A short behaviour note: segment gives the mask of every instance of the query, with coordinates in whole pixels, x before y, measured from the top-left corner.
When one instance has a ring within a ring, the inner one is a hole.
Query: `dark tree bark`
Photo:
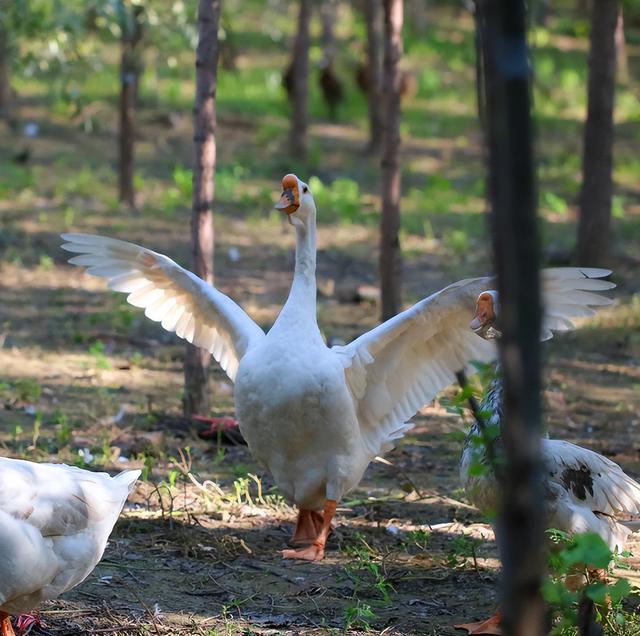
[[[193,122],[194,127],[195,159],[193,174],[193,192],[191,226],[192,263],[195,273],[208,283],[213,283],[214,228],[213,220],[214,179],[216,160],[216,103],[218,47],[218,30],[221,7],[221,0],[199,0],[198,11],[198,41],[196,53],[196,91]],[[185,387],[183,405],[185,414],[205,414],[209,407],[208,373],[211,356],[209,351],[187,345],[185,361]]]
[[[310,25],[312,6],[311,0],[300,0],[298,24],[298,29],[295,41],[292,65],[293,69],[293,113],[291,129],[291,146],[296,159],[303,162],[307,160],[308,142],[307,128],[308,124],[308,100]]]
[[[122,34],[121,43],[122,48],[121,59],[121,84],[119,118],[119,199],[133,208],[135,204],[134,171],[135,115],[138,93],[139,76],[141,71],[141,56],[138,48],[143,35],[142,20],[143,8],[138,5],[131,8],[123,2],[122,11],[123,17],[121,27]]]
[[[503,496],[498,518],[497,532],[503,567],[502,578],[503,627],[505,635],[538,636],[544,633],[544,606],[539,589],[544,566],[542,493],[540,447],[540,376],[539,341],[541,316],[538,267],[539,253],[532,135],[530,85],[524,0],[478,0],[476,4],[483,60],[479,66],[483,72],[481,80],[486,108],[487,134],[489,149],[489,192],[494,255],[501,306],[501,323],[500,356],[504,378],[504,413],[502,424],[505,464],[501,474]]]
[[[364,0],[364,11],[367,35],[367,67],[366,71],[369,115],[369,152],[377,153],[380,148],[382,136],[382,85],[382,23],[381,0]]]
[[[9,37],[7,21],[7,15],[8,7],[5,0],[0,0],[0,119],[9,120],[11,108],[10,63],[10,56]]]
[[[380,268],[382,311],[382,319],[385,320],[398,313],[401,303],[401,255],[399,239],[400,217],[401,178],[399,157],[400,143],[400,102],[401,74],[399,65],[402,53],[403,0],[383,0],[384,16],[383,108],[383,126],[381,170],[382,174],[382,210],[380,240]]]
[[[583,176],[580,198],[580,213],[578,225],[577,260],[579,265],[599,266],[608,264],[611,244],[611,220],[613,141],[614,134],[613,117],[616,67],[615,44],[615,34],[618,17],[618,0],[597,0],[592,3],[592,11],[589,62],[588,97],[587,118],[584,131]]]

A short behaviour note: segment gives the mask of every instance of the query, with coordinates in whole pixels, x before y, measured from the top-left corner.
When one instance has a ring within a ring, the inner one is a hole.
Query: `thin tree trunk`
[[[628,58],[626,47],[626,41],[624,27],[623,7],[620,6],[615,35],[615,36],[617,71],[617,80],[622,83],[627,83],[629,79]]]
[[[382,73],[382,23],[381,0],[364,0],[364,11],[367,35],[367,63],[369,122],[369,152],[376,153],[380,150],[382,135]]]
[[[613,144],[614,132],[613,120],[616,64],[615,49],[615,34],[618,17],[618,0],[597,0],[592,3],[591,35],[590,40],[587,118],[584,131],[583,178],[580,196],[580,213],[578,226],[577,253],[578,264],[593,266],[608,265],[611,243],[611,219]]]
[[[192,261],[195,273],[208,283],[213,283],[214,230],[213,222],[214,179],[216,160],[216,103],[218,47],[218,30],[221,8],[221,0],[199,0],[198,11],[198,41],[196,53],[196,91],[193,122],[194,127],[195,159],[193,175],[193,192],[191,226]],[[211,356],[209,351],[187,345],[185,360],[185,387],[183,405],[185,414],[206,413],[209,407],[208,373]]]
[[[311,0],[300,0],[298,28],[294,46],[293,65],[293,115],[291,129],[291,147],[297,161],[306,162],[308,147],[308,93],[310,26],[312,4]]]
[[[407,21],[415,35],[419,37],[425,37],[427,26],[427,0],[411,0],[407,4],[408,17]]]
[[[123,3],[122,45],[121,62],[121,83],[119,116],[120,120],[119,133],[119,199],[133,208],[135,204],[134,171],[135,115],[137,101],[139,77],[141,66],[141,57],[138,51],[138,46],[142,37],[142,8],[138,5],[131,8]]]
[[[382,319],[385,320],[398,313],[401,303],[401,255],[399,239],[400,217],[401,179],[399,158],[400,142],[400,92],[401,74],[399,65],[402,53],[403,0],[384,0],[384,42],[383,95],[384,113],[381,168],[382,174],[382,212],[380,238],[380,268],[382,311]]]
[[[326,63],[330,66],[335,61],[336,51],[335,26],[337,19],[338,0],[323,0],[320,9],[320,14],[322,26],[322,50]]]
[[[9,120],[11,113],[11,98],[10,73],[10,56],[9,37],[6,13],[9,9],[5,0],[0,0],[0,119]]]
[[[501,324],[500,355],[504,380],[504,412],[502,431],[506,464],[500,473],[503,493],[498,520],[498,538],[503,567],[502,578],[503,629],[506,636],[541,636],[544,632],[544,604],[539,590],[544,565],[542,492],[540,446],[540,377],[539,340],[541,315],[538,265],[539,253],[532,135],[530,85],[524,0],[478,0],[477,4],[483,59],[479,67],[483,70],[489,152],[489,188],[494,254],[501,304]]]

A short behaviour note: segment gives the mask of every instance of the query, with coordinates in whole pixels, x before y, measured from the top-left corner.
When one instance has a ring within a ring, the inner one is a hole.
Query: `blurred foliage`
[[[90,0],[9,0],[4,22],[12,41],[13,85],[21,99],[44,100],[52,125],[75,127],[90,137],[113,134],[119,82],[120,37],[133,5],[145,7],[139,116],[145,125],[152,117],[176,120],[176,133],[188,141],[189,115],[193,100],[193,51],[196,35],[196,5],[178,0]],[[406,145],[402,196],[402,240],[415,235],[460,262],[485,251],[484,173],[476,111],[473,18],[464,5],[443,0],[427,5],[428,23],[423,31],[410,21],[406,26],[404,67],[417,80],[417,92],[403,100],[402,131]],[[224,214],[233,208],[234,215],[263,216],[271,206],[274,176],[291,170],[291,159],[286,151],[290,106],[281,85],[295,26],[295,3],[279,0],[225,0],[221,24],[221,62],[217,95],[220,127],[238,130],[239,139],[232,149],[222,149],[216,175],[216,197]],[[540,206],[546,242],[559,249],[571,249],[580,178],[582,129],[586,98],[588,20],[571,2],[550,3],[540,0],[532,4],[531,44],[535,109],[539,139]],[[99,211],[117,212],[113,163],[88,154],[81,166],[75,153],[67,151],[49,172],[40,165],[16,165],[0,156],[0,199],[30,201],[51,195],[62,208],[60,225],[78,222],[90,200]],[[378,167],[375,158],[361,156],[359,149],[336,155],[324,131],[311,129],[309,172],[321,222],[378,225]],[[639,63],[632,44],[640,41],[640,9],[636,0],[625,3],[630,79],[618,87],[616,117],[623,129],[614,153],[616,192],[612,207],[619,238],[638,241],[640,162],[631,145],[640,141]],[[136,179],[144,190],[143,213],[172,216],[191,207],[189,160],[166,146],[144,151],[147,159],[136,166]],[[353,131],[364,137],[367,125],[367,104],[354,79],[364,55],[364,24],[356,4],[341,3],[336,33],[339,45],[335,71],[344,87],[345,99],[338,112],[339,135]],[[326,111],[318,81],[321,50],[317,15],[312,28],[310,107],[312,125],[325,126]],[[169,168],[148,153],[168,155]]]
[[[628,557],[631,553],[614,554],[600,536],[595,533],[582,533],[571,536],[561,530],[553,529],[547,532],[554,546],[549,555],[549,577],[544,583],[542,589],[545,601],[549,604],[555,623],[551,633],[556,636],[577,634],[579,604],[591,601],[594,605],[596,620],[602,624],[605,634],[612,636],[630,636],[638,633],[638,623],[636,614],[625,611],[622,602],[632,594],[632,587],[626,579],[620,578],[613,582],[611,578],[611,566],[623,557]]]

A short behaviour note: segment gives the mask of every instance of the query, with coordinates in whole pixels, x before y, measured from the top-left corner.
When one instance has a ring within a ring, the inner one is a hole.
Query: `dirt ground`
[[[147,465],[151,470],[149,481],[140,482],[111,539],[103,561],[84,583],[58,601],[43,604],[40,614],[47,632],[54,634],[300,634],[356,633],[367,628],[371,634],[454,634],[454,624],[490,614],[496,602],[497,559],[491,528],[465,500],[459,489],[457,466],[460,443],[452,434],[464,424],[437,402],[415,417],[416,427],[387,458],[392,464],[372,463],[360,487],[343,502],[324,562],[317,564],[284,562],[279,554],[290,536],[295,513],[275,494],[268,475],[259,472],[245,446],[197,437],[198,424],[180,417],[181,345],[105,291],[99,281],[63,264],[54,236],[44,236],[38,247],[57,261],[51,271],[30,270],[4,263],[2,317],[4,345],[0,352],[2,403],[0,418],[3,454],[77,462],[78,449],[92,449],[94,466],[110,468]],[[546,344],[546,416],[552,435],[583,444],[613,458],[637,478],[640,474],[640,380],[638,332],[624,326],[631,310],[623,292],[617,305],[584,330]],[[247,257],[241,268],[225,269],[221,286],[230,290],[257,288],[256,313],[268,323],[287,290],[290,254],[279,254],[265,267]],[[376,304],[346,304],[321,295],[320,312],[326,334],[347,339],[375,322]],[[215,414],[233,415],[232,388],[221,371],[214,370]],[[199,487],[183,477],[189,461],[200,485],[208,479],[216,483]],[[339,267],[320,254],[320,268],[326,278]],[[278,228],[271,232],[274,243],[291,240]],[[34,444],[34,411],[41,414],[42,424]],[[74,343],[73,334],[82,334],[82,342]],[[362,261],[365,273],[374,263]],[[171,487],[171,470],[179,472]],[[97,340],[105,347],[90,350]],[[180,449],[189,456],[181,461]]]

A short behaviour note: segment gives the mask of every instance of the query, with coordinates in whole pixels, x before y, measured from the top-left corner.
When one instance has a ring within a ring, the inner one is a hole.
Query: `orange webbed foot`
[[[331,530],[331,524],[336,512],[337,503],[336,500],[327,499],[325,504],[319,531],[316,532],[311,544],[294,550],[287,549],[282,552],[283,558],[292,559],[304,560],[313,562],[322,560],[324,556],[324,551],[327,539]],[[307,510],[303,512],[308,518],[305,524],[307,526],[306,531],[310,534],[317,524],[319,513],[310,514],[312,511]],[[302,510],[299,516],[299,526],[303,511]]]
[[[473,623],[460,624],[453,626],[458,629],[464,629],[471,635],[481,635],[502,636],[501,623],[502,618],[500,610],[497,610],[492,616],[485,620]]]
[[[308,546],[295,549],[286,549],[281,552],[284,559],[292,559],[303,560],[312,562],[321,561],[324,557],[324,547],[314,542]]]
[[[305,509],[300,509],[298,515],[295,532],[291,542],[295,545],[308,545],[314,542],[320,533],[322,529],[324,518],[322,514],[313,510]]]
[[[0,612],[0,632],[1,636],[16,636],[11,623],[10,615],[4,612]]]

